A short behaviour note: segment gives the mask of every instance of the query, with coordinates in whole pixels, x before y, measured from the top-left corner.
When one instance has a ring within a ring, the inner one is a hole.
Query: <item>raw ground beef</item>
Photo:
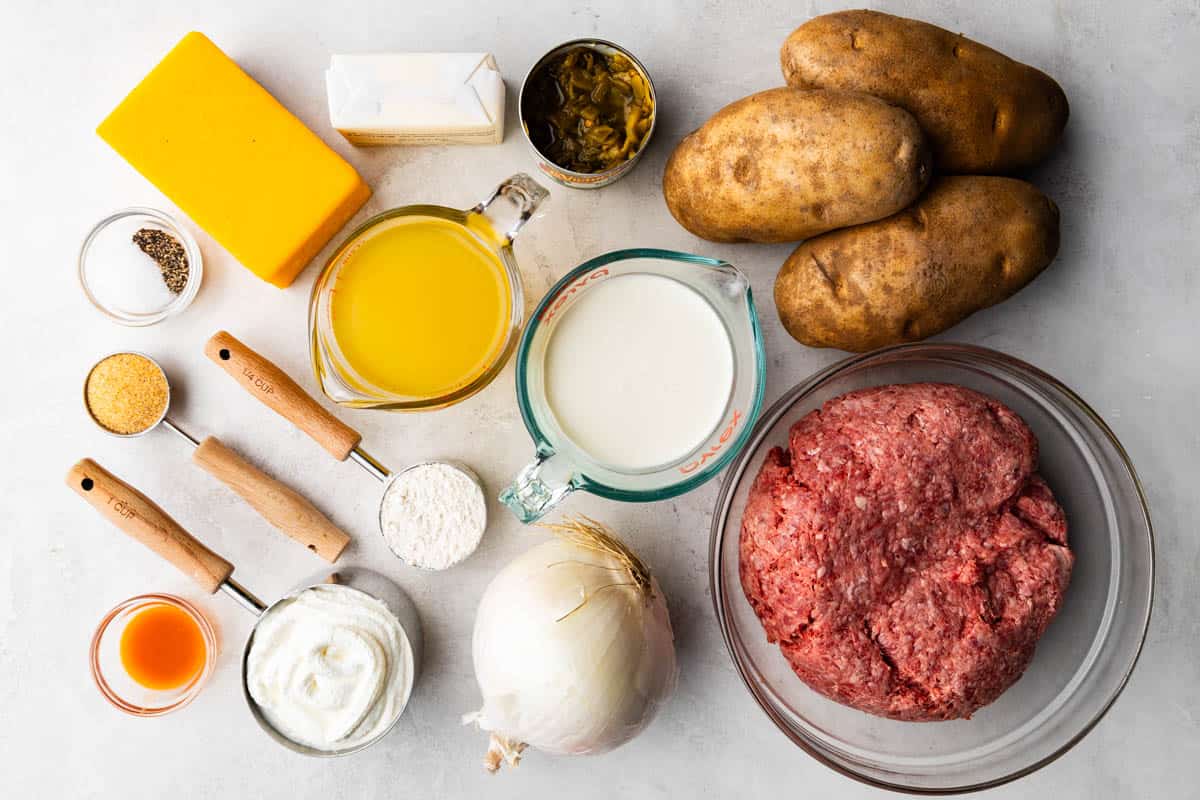
[[[922,721],[964,718],[994,700],[1023,674],[1037,642],[1061,605],[1073,565],[1063,511],[1037,472],[1037,438],[1014,412],[993,399],[956,385],[907,383],[844,394],[803,418],[790,431],[788,450],[771,450],[750,492],[740,531],[740,570],[743,587],[771,642],[777,642],[798,677],[829,698],[864,711],[896,719]]]

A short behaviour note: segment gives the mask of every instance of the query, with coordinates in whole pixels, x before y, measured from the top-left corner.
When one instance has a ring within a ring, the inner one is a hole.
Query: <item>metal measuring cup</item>
[[[302,389],[294,380],[275,364],[225,331],[218,331],[205,345],[205,354],[239,383],[247,392],[309,436],[339,461],[352,460],[384,485],[380,503],[379,524],[381,536],[387,541],[383,531],[383,500],[398,478],[410,469],[434,463],[456,470],[482,489],[478,476],[463,465],[450,461],[426,461],[414,464],[398,473],[393,473],[361,447],[362,435],[335,417]],[[485,503],[484,529],[487,524]]]
[[[285,484],[266,474],[212,436],[199,441],[167,417],[170,404],[170,383],[164,370],[156,360],[140,352],[122,351],[104,357],[97,361],[84,380],[84,407],[92,421],[104,432],[115,437],[126,439],[140,437],[161,424],[193,446],[193,462],[234,491],[272,525],[329,562],[335,562],[350,541],[350,537],[316,508],[309,500]],[[118,433],[107,428],[97,420],[87,401],[87,386],[93,372],[100,363],[115,355],[131,355],[145,359],[159,371],[167,388],[167,397],[160,415],[154,422],[142,430],[126,434]]]
[[[268,606],[232,578],[233,565],[200,542],[149,498],[90,459],[83,459],[68,470],[66,484],[125,534],[146,546],[192,579],[207,593],[222,591],[259,618],[246,641],[241,662],[243,694],[252,714],[262,729],[283,746],[302,754],[323,757],[348,755],[366,748],[383,738],[395,725],[402,715],[419,675],[423,648],[421,627],[415,607],[405,592],[388,578],[365,568],[339,568],[334,572],[324,571]],[[272,726],[250,694],[247,679],[247,663],[258,625],[274,609],[309,588],[324,584],[335,584],[364,593],[384,604],[400,624],[412,656],[407,696],[388,725],[373,738],[357,745],[339,750],[320,750],[294,741]]]

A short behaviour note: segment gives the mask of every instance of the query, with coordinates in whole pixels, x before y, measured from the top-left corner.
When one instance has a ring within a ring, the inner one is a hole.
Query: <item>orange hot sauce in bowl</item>
[[[129,677],[145,688],[159,690],[174,689],[188,684],[204,669],[209,651],[205,638],[196,620],[184,610],[173,605],[156,604],[147,606],[129,619],[121,633],[119,651],[121,663]]]
[[[92,638],[89,655],[92,677],[104,698],[121,711],[139,717],[159,716],[186,706],[198,695],[213,672],[218,648],[216,633],[201,611],[185,600],[170,594],[154,593],[135,596],[115,606],[102,618]]]

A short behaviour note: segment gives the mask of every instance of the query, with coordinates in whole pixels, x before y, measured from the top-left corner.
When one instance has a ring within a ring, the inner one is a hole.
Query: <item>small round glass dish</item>
[[[150,208],[133,207],[117,211],[99,222],[85,238],[78,258],[78,277],[85,294],[92,305],[111,320],[126,326],[142,327],[155,324],[180,313],[192,303],[202,282],[203,266],[200,250],[193,236],[169,214]],[[177,294],[167,288],[158,265],[133,242],[132,235],[142,229],[161,231],[176,240],[183,249],[187,259],[187,278],[183,287]]]
[[[92,639],[90,651],[90,665],[93,678],[102,695],[115,707],[131,715],[142,717],[160,716],[183,707],[192,701],[206,683],[213,671],[217,649],[216,635],[210,623],[196,607],[181,598],[167,594],[146,594],[131,598],[119,604],[106,614],[97,627]],[[184,612],[196,625],[203,639],[205,651],[202,665],[190,680],[171,689],[151,689],[137,682],[127,672],[122,659],[122,640],[125,629],[138,614],[156,606],[169,606]]]
[[[1140,654],[1151,612],[1154,564],[1151,526],[1143,490],[1125,451],[1105,423],[1086,403],[1056,379],[1021,361],[988,349],[954,344],[914,344],[854,356],[821,371],[787,392],[758,422],[747,445],[728,471],[715,509],[710,546],[710,578],[715,609],[723,635],[742,680],[761,707],[786,736],[816,759],[850,777],[881,788],[918,794],[950,794],[993,787],[1031,773],[1065,753],[1097,724],[1122,690]],[[786,445],[791,425],[827,401],[856,389],[914,381],[959,384],[996,398],[1020,414],[1040,440],[1040,470],[1064,508],[1076,562],[1063,607],[1037,646],[1036,654],[1023,676],[993,703],[977,711],[971,719],[942,722],[902,722],[873,716],[834,702],[811,690],[793,673],[776,645],[770,643],[744,594],[739,577],[739,541],[742,516],[749,490],[769,449]]]

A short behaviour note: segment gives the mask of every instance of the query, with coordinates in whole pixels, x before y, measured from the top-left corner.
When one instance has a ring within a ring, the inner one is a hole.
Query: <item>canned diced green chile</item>
[[[521,87],[518,110],[524,134],[535,154],[541,171],[555,181],[570,188],[596,188],[609,184],[627,173],[645,150],[655,127],[657,104],[654,86],[643,65],[622,47],[599,39],[575,39],[550,50],[532,66]]]

